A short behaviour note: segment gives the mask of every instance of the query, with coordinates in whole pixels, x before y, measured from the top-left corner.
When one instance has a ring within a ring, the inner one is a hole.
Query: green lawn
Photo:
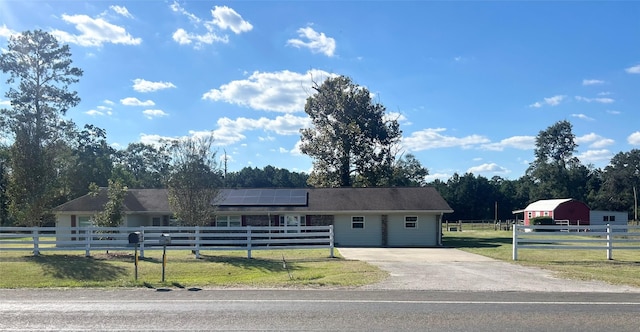
[[[158,287],[260,287],[268,288],[291,287],[352,287],[376,282],[383,279],[387,274],[379,269],[363,262],[346,260],[340,257],[330,258],[328,249],[312,249],[308,250],[278,250],[252,251],[252,259],[246,258],[246,251],[201,251],[201,259],[196,259],[189,251],[168,251],[165,278],[165,283],[162,283],[162,251],[145,251],[145,258],[139,260],[138,273],[138,280],[135,282],[134,256],[132,251],[92,253],[92,257],[84,257],[84,251],[66,252],[46,252],[36,258],[25,252],[0,252],[0,288],[82,287],[133,287],[137,286]]]
[[[93,257],[85,258],[84,251],[46,252],[36,258],[27,251],[0,251],[0,288],[81,287],[256,287],[264,288],[327,287],[354,287],[380,281],[387,275],[384,271],[363,262],[342,259],[336,249],[337,258],[330,258],[328,249],[308,250],[284,250],[252,251],[252,259],[246,259],[246,251],[201,251],[201,259],[196,259],[189,251],[167,251],[166,282],[162,283],[162,252],[146,250],[144,259],[139,260],[138,281],[134,280],[134,256],[132,250],[106,253],[97,251],[92,252]],[[605,250],[519,249],[517,264],[540,267],[557,272],[562,277],[586,280],[600,280],[613,284],[622,284],[640,287],[640,250],[613,250],[614,260],[607,260]],[[444,232],[444,245],[505,261],[512,262],[512,232],[487,230],[479,231],[466,230],[461,232]]]
[[[613,250],[613,260],[607,260],[605,248],[601,250],[573,250],[551,249],[524,249],[518,250],[518,264],[538,267],[557,272],[560,277],[582,280],[598,280],[613,284],[626,285],[640,287],[640,250]],[[462,232],[445,232],[443,240],[445,246],[455,247],[462,250],[505,261],[512,262],[512,231],[464,231]]]

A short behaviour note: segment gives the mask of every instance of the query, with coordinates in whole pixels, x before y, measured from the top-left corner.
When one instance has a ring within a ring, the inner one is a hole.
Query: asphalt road
[[[509,292],[455,292],[400,290],[211,290],[194,291],[180,290],[163,291],[145,290],[116,290],[74,289],[70,290],[0,290],[0,330],[23,331],[43,330],[142,331],[168,330],[281,331],[320,331],[333,330],[366,331],[413,331],[422,330],[457,331],[639,331],[640,298],[636,294],[582,293],[564,293],[551,296],[547,293]]]

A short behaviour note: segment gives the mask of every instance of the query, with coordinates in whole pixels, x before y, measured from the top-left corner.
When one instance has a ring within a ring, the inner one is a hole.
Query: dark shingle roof
[[[167,189],[128,189],[124,203],[126,212],[150,212],[171,213],[168,202]],[[101,188],[97,196],[93,196],[88,194],[65,203],[55,208],[54,211],[59,212],[91,212],[103,210],[104,205],[107,201],[107,192],[106,188]]]
[[[307,189],[308,196],[307,205],[287,206],[220,205],[218,211],[271,212],[311,212],[324,213],[344,211],[425,211],[449,213],[453,212],[451,208],[434,187],[392,187],[390,188],[321,188]],[[125,201],[125,211],[130,212],[149,212],[170,213],[166,189],[129,189]],[[102,210],[107,199],[106,190],[102,190],[97,197],[86,195],[61,205],[54,209],[58,212],[90,212]],[[236,189],[223,189],[223,196]],[[242,189],[246,190],[263,190],[261,189]]]

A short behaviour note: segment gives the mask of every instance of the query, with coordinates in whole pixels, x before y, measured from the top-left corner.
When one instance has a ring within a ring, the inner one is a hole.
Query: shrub
[[[539,226],[550,226],[555,225],[553,218],[552,218],[548,216],[543,216],[541,217],[536,217],[531,219],[529,223],[533,226],[541,225]],[[533,231],[542,232],[548,232],[553,231],[555,230],[547,229],[537,229]]]

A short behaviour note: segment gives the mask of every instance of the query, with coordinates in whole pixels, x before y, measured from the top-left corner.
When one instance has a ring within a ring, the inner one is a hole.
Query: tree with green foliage
[[[614,156],[602,175],[602,186],[597,198],[598,208],[619,211],[628,211],[634,220],[638,220],[638,198],[640,187],[640,149],[634,149],[628,152],[620,152]]]
[[[13,144],[10,150],[10,163],[11,177],[8,188],[8,195],[10,199],[9,209],[17,224],[22,225],[41,225],[52,206],[51,201],[55,194],[57,171],[55,146],[60,138],[62,117],[68,109],[77,105],[80,100],[76,91],[69,91],[69,85],[78,82],[83,70],[72,66],[71,53],[68,45],[60,46],[54,36],[41,30],[23,32],[10,38],[7,47],[0,56],[0,71],[10,74],[7,83],[9,89],[5,96],[12,103],[10,108],[0,110],[0,126],[13,136]]]
[[[125,207],[124,203],[128,188],[119,181],[110,179],[108,180],[107,197],[107,201],[104,206],[102,211],[98,212],[94,217],[94,225],[101,227],[117,227],[121,225],[124,219],[125,213]],[[92,195],[97,196],[100,192],[100,188],[93,182],[90,186],[90,191]]]
[[[374,186],[382,182],[381,178],[390,176],[393,163],[392,149],[399,141],[401,134],[397,120],[387,119],[385,115],[386,107],[372,101],[370,92],[365,88],[354,84],[350,78],[343,76],[326,79],[321,85],[315,84],[312,88],[317,92],[306,100],[305,111],[311,119],[312,127],[301,130],[301,152],[313,158],[313,170],[309,178],[309,184],[318,187],[351,187],[354,183],[354,179],[358,178],[361,185]]]
[[[572,197],[571,189],[574,184],[572,180],[576,178],[575,173],[571,170],[577,170],[581,165],[579,161],[574,155],[577,148],[575,141],[575,136],[572,132],[572,124],[565,120],[560,121],[549,127],[545,131],[540,131],[536,138],[535,159],[527,170],[526,175],[530,176],[534,184],[530,195],[532,200]]]
[[[146,188],[151,189],[164,187],[169,177],[171,158],[169,151],[170,146],[166,144],[157,146],[141,143],[130,143],[125,150],[117,151],[115,164],[113,170],[113,176],[122,180],[127,186],[135,188]]]
[[[219,196],[222,183],[221,171],[216,158],[216,152],[212,150],[214,139],[211,135],[204,137],[194,137],[176,140],[171,146],[172,158],[172,166],[168,186],[168,195],[170,207],[181,224],[192,226],[207,226],[215,219],[216,203]]]
[[[292,172],[286,169],[277,168],[269,165],[261,169],[254,167],[245,167],[236,172],[228,172],[225,178],[225,187],[232,188],[303,188],[308,186],[307,184],[308,174],[302,173]]]
[[[426,177],[429,173],[428,171],[414,155],[410,153],[408,153],[395,162],[392,169],[392,176],[387,186],[426,186]]]
[[[11,222],[8,211],[9,198],[7,195],[7,188],[9,176],[8,169],[9,159],[9,150],[4,146],[0,145],[0,226],[10,226]]]
[[[70,156],[73,164],[69,169],[69,177],[68,181],[69,191],[69,198],[73,199],[81,196],[87,193],[87,188],[90,183],[94,183],[100,187],[107,187],[112,174],[114,149],[106,142],[106,131],[93,125],[87,124],[82,131],[76,132]]]

